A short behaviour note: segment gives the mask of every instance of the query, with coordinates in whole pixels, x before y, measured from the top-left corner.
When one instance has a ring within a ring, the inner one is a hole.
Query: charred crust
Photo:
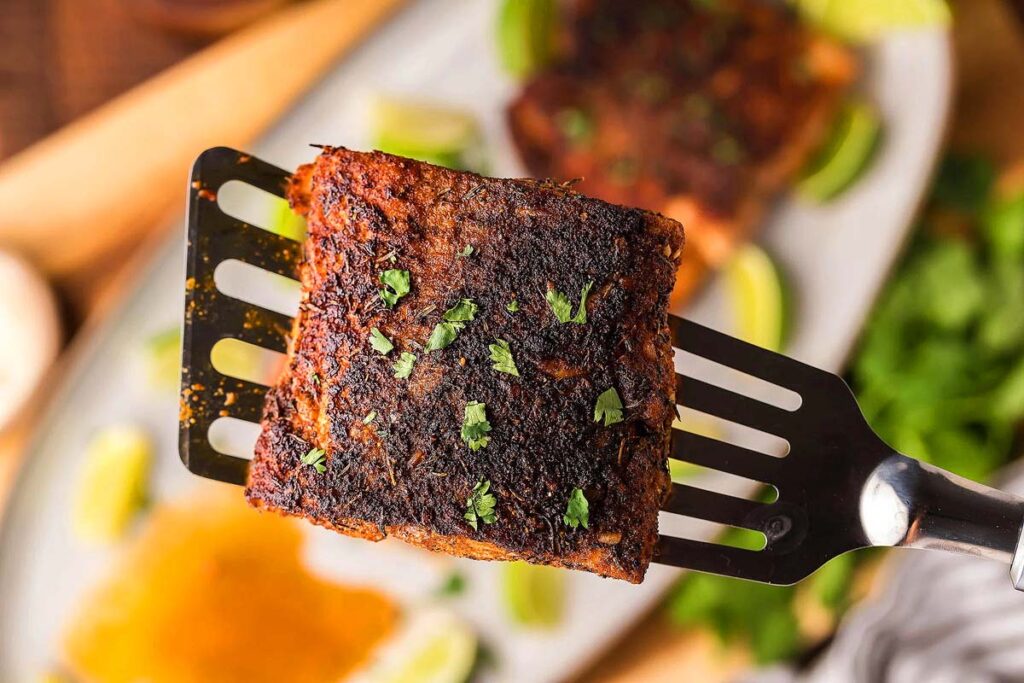
[[[666,310],[683,239],[680,225],[655,213],[605,204],[555,183],[484,178],[382,154],[327,147],[314,164],[299,169],[288,188],[291,204],[307,215],[309,234],[302,270],[303,303],[295,325],[287,369],[269,394],[246,495],[254,505],[304,517],[342,532],[376,540],[390,534],[429,548],[484,559],[521,559],[583,569],[635,582],[642,580],[657,540],[657,510],[670,485],[667,473],[668,442],[674,410],[674,376]],[[422,347],[444,311],[461,298],[470,298],[480,307],[476,318],[444,350],[426,353]],[[492,427],[490,445],[473,453],[459,437],[463,408],[470,399],[485,402]],[[498,522],[472,530],[462,516],[473,485],[488,479],[497,498]],[[558,324],[544,298],[552,285],[577,305],[582,287],[593,280],[585,324]],[[378,274],[389,267],[410,270],[413,290],[391,311],[380,305]],[[626,407],[624,422],[606,428],[592,420],[596,396],[614,386]],[[591,504],[590,529],[569,529],[561,520],[574,487],[581,487]],[[487,347],[500,337],[510,343],[521,377],[494,372]],[[411,378],[395,379],[392,364],[403,350],[418,355]],[[327,450],[326,473],[301,465],[300,457],[314,445]],[[376,326],[396,344],[386,358],[368,347],[368,334]],[[475,246],[471,258],[455,258],[466,243]],[[521,309],[510,315],[504,307],[515,298]],[[362,423],[369,411],[378,412],[373,423]]]

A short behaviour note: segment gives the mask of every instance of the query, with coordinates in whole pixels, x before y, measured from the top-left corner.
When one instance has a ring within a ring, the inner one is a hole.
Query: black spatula
[[[800,405],[791,411],[686,375],[677,375],[677,394],[683,406],[787,440],[790,452],[781,458],[689,432],[675,431],[671,457],[770,485],[779,493],[772,503],[763,503],[676,483],[664,511],[762,533],[767,541],[763,550],[751,550],[662,534],[656,562],[769,583],[791,584],[807,576],[831,558],[854,549],[872,546],[903,546],[969,553],[1011,563],[1014,586],[1023,588],[1024,553],[1020,552],[1024,501],[896,453],[869,429],[848,387],[840,377],[673,316],[669,319],[677,348],[797,393]],[[212,348],[220,339],[235,338],[273,351],[284,351],[290,317],[231,297],[217,290],[213,272],[222,261],[233,259],[291,278],[301,258],[301,244],[231,217],[218,208],[217,193],[225,183],[234,179],[282,197],[289,173],[249,155],[226,148],[213,148],[201,154],[192,171],[188,220],[188,248],[179,454],[187,467],[200,476],[240,485],[245,483],[248,460],[216,451],[207,439],[212,422],[226,416],[258,423],[267,386],[217,373],[210,360]]]

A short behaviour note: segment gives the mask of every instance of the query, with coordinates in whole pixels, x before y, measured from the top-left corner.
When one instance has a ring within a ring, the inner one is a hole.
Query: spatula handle
[[[1024,591],[1024,555],[1021,551],[1021,533],[1024,522],[1024,499],[975,482],[903,455],[893,454],[874,470],[863,489],[860,500],[860,515],[865,534],[872,545],[912,547],[963,553],[999,560],[1012,565],[1011,574],[1016,588]]]

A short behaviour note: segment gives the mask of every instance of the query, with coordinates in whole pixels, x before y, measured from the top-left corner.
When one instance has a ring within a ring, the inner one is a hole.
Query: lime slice
[[[783,345],[788,313],[787,298],[781,273],[772,260],[763,250],[751,243],[743,247],[736,253],[723,272],[726,288],[735,318],[736,333],[741,339],[773,351],[780,351]]]
[[[424,611],[413,613],[394,639],[388,643],[378,657],[364,673],[356,675],[353,679],[356,683],[464,683],[469,677],[474,666],[477,650],[477,638],[473,631],[451,612],[438,608],[432,608]]]
[[[950,26],[952,19],[950,9],[945,0],[794,0],[798,10],[807,21],[843,39],[858,42],[872,40],[891,30]]]
[[[178,384],[181,365],[181,335],[178,327],[174,326],[153,335],[147,339],[145,343],[146,373],[149,384],[156,389],[175,389]]]
[[[554,567],[534,565],[523,562],[506,563],[502,568],[501,583],[503,601],[508,615],[513,621],[521,626],[547,628],[555,626],[562,620],[565,598],[564,572]]]
[[[480,141],[480,133],[475,119],[464,111],[431,103],[387,97],[377,97],[372,115],[374,146],[381,151],[451,167],[462,167],[465,155]]]
[[[865,102],[853,102],[846,105],[840,113],[830,138],[797,186],[801,194],[815,201],[824,202],[836,196],[853,184],[869,164],[881,135],[881,121],[875,110]]]
[[[147,500],[148,481],[152,458],[152,446],[148,435],[137,427],[125,425],[106,428],[97,434],[88,446],[76,493],[73,522],[76,536],[86,542],[111,542],[120,538],[136,515],[144,506]]]
[[[528,76],[549,61],[553,50],[555,21],[555,5],[553,0],[504,0],[499,15],[497,41],[501,62],[510,75],[519,78]]]

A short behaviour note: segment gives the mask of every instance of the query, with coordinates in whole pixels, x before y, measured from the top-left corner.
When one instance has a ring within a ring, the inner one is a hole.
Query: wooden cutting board
[[[341,56],[400,5],[404,0],[316,0],[291,7],[227,38],[180,63],[6,161],[0,168],[0,206],[23,208],[7,212],[0,222],[0,245],[24,254],[54,280],[77,312],[89,311],[110,275],[145,236],[179,209],[189,166],[198,152],[217,143],[243,147],[269,126]]]

